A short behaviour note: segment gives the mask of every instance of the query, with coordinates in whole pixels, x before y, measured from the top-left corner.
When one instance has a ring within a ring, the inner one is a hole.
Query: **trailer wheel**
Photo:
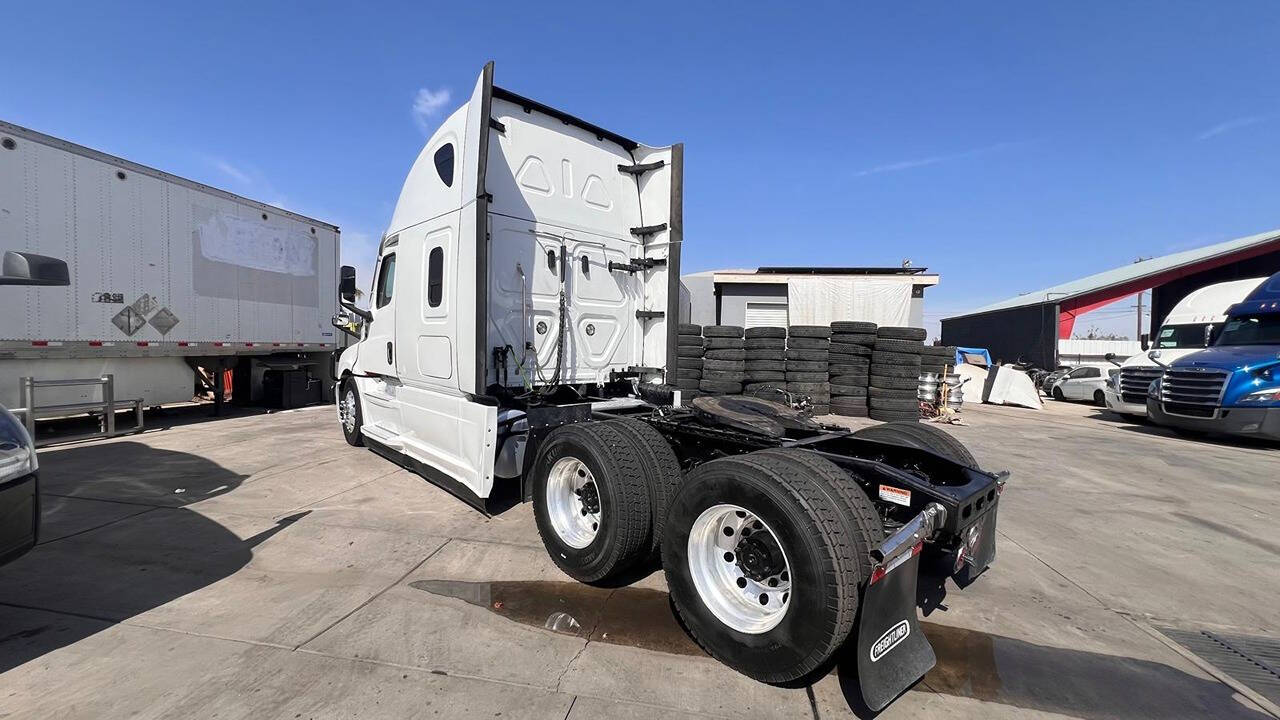
[[[868,548],[850,536],[851,508],[808,462],[787,453],[774,451],[717,459],[693,469],[672,502],[662,544],[663,561],[668,586],[677,612],[696,640],[714,657],[743,674],[765,683],[788,683],[805,677],[825,663],[847,638],[856,618],[862,558]]]
[[[863,428],[852,433],[854,437],[907,447],[927,450],[967,467],[977,468],[978,464],[975,458],[963,444],[949,433],[932,425],[926,425],[912,421],[908,422],[890,422],[880,425]]]
[[[649,488],[640,451],[617,427],[600,421],[560,426],[549,435],[539,451],[533,467],[534,483],[533,505],[538,531],[549,554],[558,567],[577,580],[590,583],[604,580],[630,567],[649,550],[652,530]]]
[[[651,512],[652,536],[651,551],[656,558],[660,553],[662,536],[664,531],[668,509],[672,498],[682,484],[683,474],[679,461],[670,445],[660,432],[646,422],[630,418],[622,418],[604,423],[619,429],[623,435],[633,442],[640,454],[644,472],[649,488]]]
[[[364,446],[361,430],[363,419],[358,390],[353,379],[348,378],[342,385],[342,391],[338,401],[338,413],[346,442],[353,446]]]

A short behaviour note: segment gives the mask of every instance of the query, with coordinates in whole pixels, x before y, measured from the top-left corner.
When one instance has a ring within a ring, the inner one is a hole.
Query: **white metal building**
[[[939,283],[939,276],[922,267],[889,268],[879,267],[764,267],[752,270],[736,269],[715,270],[683,275],[681,279],[680,320],[704,325],[715,324],[740,325],[745,327],[808,324],[824,325],[838,320],[860,320],[895,326],[923,326],[924,290]]]

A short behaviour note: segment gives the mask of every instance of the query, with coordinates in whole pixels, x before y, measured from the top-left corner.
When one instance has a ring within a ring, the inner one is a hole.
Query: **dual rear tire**
[[[534,463],[534,511],[538,530],[554,563],[572,577],[589,584],[616,581],[658,548],[674,607],[690,632],[709,654],[751,678],[775,684],[796,682],[822,668],[850,635],[857,617],[860,594],[871,572],[870,550],[884,535],[878,512],[850,474],[813,452],[793,449],[772,449],[704,462],[682,479],[674,452],[662,436],[646,423],[632,419],[566,425],[549,434]]]
[[[680,466],[668,442],[648,424],[631,418],[562,426],[551,433],[540,449],[533,468],[533,499],[535,519],[542,540],[555,564],[574,579],[588,583],[609,582],[647,559],[655,558],[666,521],[666,510],[682,479]]]
[[[766,683],[783,684],[803,679],[825,665],[847,639],[855,623],[861,590],[870,575],[870,546],[884,536],[879,517],[868,498],[846,472],[810,451],[774,449],[714,460],[693,469],[672,502],[662,543],[663,564],[673,604],[686,627],[709,654],[745,675]]]

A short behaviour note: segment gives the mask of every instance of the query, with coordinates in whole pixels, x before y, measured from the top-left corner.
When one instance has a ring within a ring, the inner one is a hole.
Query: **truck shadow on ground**
[[[41,452],[42,514],[41,544],[26,556],[0,570],[0,674],[230,576],[250,562],[254,548],[302,517],[306,512],[285,518],[251,537],[242,538],[220,524],[183,506],[235,490],[246,478],[206,459],[187,453],[159,449],[126,441],[97,445],[50,449]]]
[[[1233,700],[1233,690],[1215,681],[1202,679],[1163,664],[1119,656],[1052,647],[1006,637],[926,622],[921,624],[937,654],[938,664],[911,692],[931,692],[1086,718],[1263,718]],[[709,658],[678,621],[665,591],[636,587],[604,588],[563,581],[477,582],[427,579],[410,582],[411,587],[438,596],[458,599],[510,621],[596,642],[633,647],[676,655]],[[862,717],[876,716],[862,702],[856,671],[855,648],[851,642],[840,654],[835,672],[849,708]]]
[[[1178,430],[1156,424],[1144,417],[1130,418],[1102,409],[1088,416],[1092,419],[1115,425],[1118,429],[1129,432],[1215,446],[1275,451],[1280,449],[1280,443],[1263,439],[1238,436],[1215,435]]]

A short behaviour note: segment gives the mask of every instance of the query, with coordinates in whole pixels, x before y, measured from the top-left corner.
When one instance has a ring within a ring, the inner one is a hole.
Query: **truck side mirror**
[[[341,299],[347,302],[355,302],[357,292],[356,277],[356,270],[353,266],[345,265],[340,268],[339,293]]]
[[[1149,340],[1150,338],[1149,333],[1142,333],[1140,336],[1140,344],[1141,348],[1145,353],[1149,348]]]
[[[70,282],[68,266],[64,260],[25,252],[5,251],[0,264],[0,285],[51,286],[68,286]]]

